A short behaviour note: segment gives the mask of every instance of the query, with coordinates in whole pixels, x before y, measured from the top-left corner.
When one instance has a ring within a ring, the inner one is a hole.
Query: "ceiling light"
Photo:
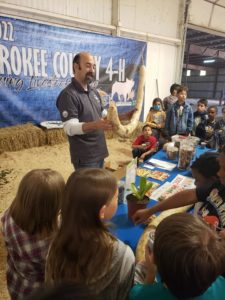
[[[208,59],[203,61],[205,63],[211,63],[215,62],[215,59]]]

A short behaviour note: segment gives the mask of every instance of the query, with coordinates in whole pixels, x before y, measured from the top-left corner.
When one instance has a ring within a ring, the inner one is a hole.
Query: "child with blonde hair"
[[[64,281],[85,285],[101,299],[114,300],[118,299],[120,300],[127,299],[128,293],[132,285],[134,270],[134,255],[131,249],[122,242],[115,238],[109,231],[104,221],[112,218],[117,209],[118,198],[117,181],[107,170],[101,169],[90,169],[81,169],[71,174],[66,184],[65,195],[62,207],[62,215],[61,226],[51,246],[47,260],[46,269],[46,279],[47,283],[53,283],[57,284]]]
[[[11,205],[4,213],[2,219],[2,229],[7,251],[7,286],[12,300],[21,300],[31,293],[35,288],[40,286],[44,281],[45,262],[47,253],[54,233],[57,227],[58,216],[61,206],[62,197],[65,185],[63,177],[57,172],[50,169],[36,169],[27,173],[21,180],[16,196]]]

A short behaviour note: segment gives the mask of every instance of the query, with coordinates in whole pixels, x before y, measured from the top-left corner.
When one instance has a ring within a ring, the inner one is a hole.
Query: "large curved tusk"
[[[149,233],[151,230],[155,229],[162,220],[171,215],[177,213],[181,212],[185,212],[192,206],[190,205],[182,207],[167,210],[162,212],[159,216],[153,218],[145,229],[140,238],[136,249],[136,253],[135,258],[136,256],[136,261],[139,262],[145,260],[145,247],[148,241]]]
[[[116,105],[114,101],[110,101],[107,118],[109,120],[115,125],[115,130],[114,130],[119,136],[124,137],[129,137],[137,127],[141,113],[143,102],[144,96],[145,76],[145,67],[143,64],[140,68],[139,73],[139,81],[137,94],[136,109],[131,118],[129,124],[125,125],[122,125],[119,119],[118,112]]]

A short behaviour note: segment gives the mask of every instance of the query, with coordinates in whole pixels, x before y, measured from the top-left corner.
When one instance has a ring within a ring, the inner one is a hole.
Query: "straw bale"
[[[0,128],[0,146],[1,152],[6,151],[18,151],[18,150],[41,146],[45,144],[46,142],[46,137],[44,132],[39,128],[38,127],[28,123],[29,124],[22,125],[18,125],[4,128]]]
[[[43,129],[46,135],[46,144],[51,146],[57,144],[63,143],[67,141],[67,137],[63,129],[58,129],[58,128],[56,129]]]
[[[3,128],[0,128],[0,154],[6,151],[18,151],[24,149],[46,145],[53,145],[63,143],[67,141],[67,136],[62,128],[51,129],[41,128],[29,123],[28,124],[12,126]],[[125,142],[130,139],[132,140],[140,134],[143,123],[139,122],[137,127],[129,138],[122,138],[112,131],[108,132],[104,132],[107,139],[116,138],[121,142]]]

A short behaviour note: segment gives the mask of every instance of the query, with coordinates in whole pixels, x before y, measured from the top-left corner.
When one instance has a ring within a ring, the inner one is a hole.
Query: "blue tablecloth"
[[[114,234],[121,240],[128,245],[135,251],[139,239],[146,225],[134,225],[132,221],[128,219],[127,214],[127,204],[119,204],[118,209],[116,214],[112,220],[113,225],[111,229],[112,233]],[[161,169],[156,168],[156,170],[167,172],[171,175],[164,181],[160,181],[149,178],[151,181],[159,183],[161,185],[167,181],[171,181],[179,174],[186,176],[191,176],[191,170],[180,170],[176,168],[171,171],[165,171]],[[174,163],[177,163],[177,161],[172,161],[167,159],[165,151],[161,150],[155,154],[154,158]],[[208,149],[202,149],[197,146],[195,159],[207,151],[211,151]],[[151,200],[148,205],[148,207],[154,206],[158,202]],[[140,179],[137,175],[136,180],[137,185]]]

